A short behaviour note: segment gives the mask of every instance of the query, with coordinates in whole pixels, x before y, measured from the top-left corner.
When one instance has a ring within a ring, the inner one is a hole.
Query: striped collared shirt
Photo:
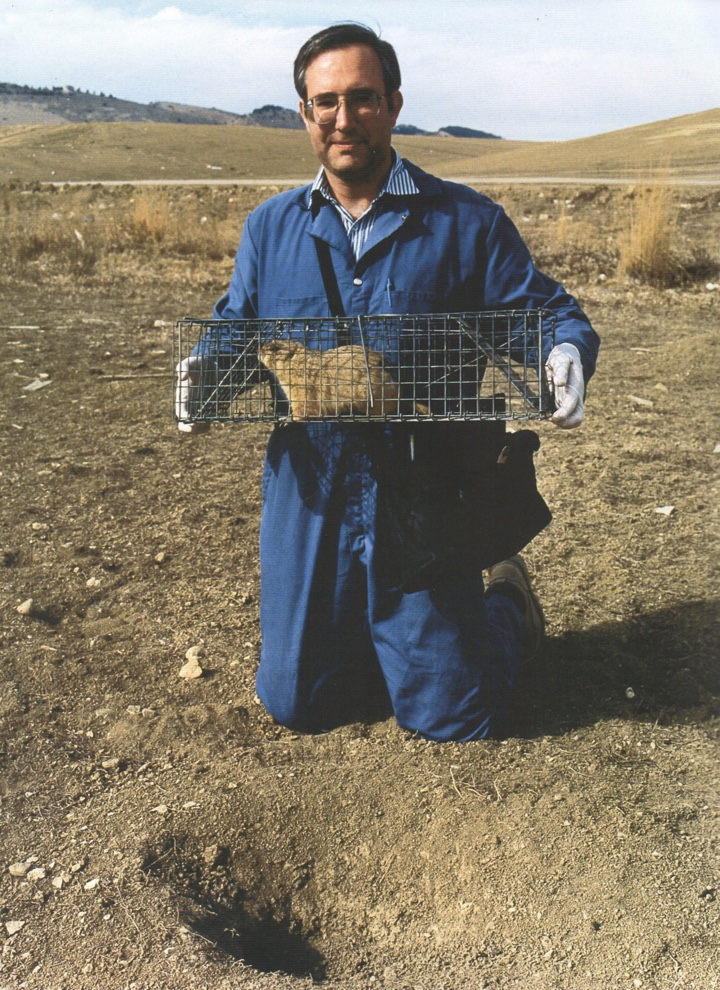
[[[323,166],[319,171],[310,190],[310,197],[317,193],[321,195],[336,208],[342,220],[350,241],[356,260],[357,260],[378,216],[382,210],[381,198],[386,194],[397,196],[419,194],[419,190],[396,151],[392,149],[393,163],[389,176],[377,197],[359,218],[354,218],[336,199],[327,180]]]

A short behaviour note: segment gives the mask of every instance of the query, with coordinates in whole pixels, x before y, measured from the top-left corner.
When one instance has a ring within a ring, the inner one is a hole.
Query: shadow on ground
[[[720,651],[718,604],[698,601],[679,605],[548,639],[541,656],[529,667],[516,689],[510,735],[529,738],[562,733],[609,718],[627,718],[662,722],[704,720],[720,713],[720,669],[716,661]]]

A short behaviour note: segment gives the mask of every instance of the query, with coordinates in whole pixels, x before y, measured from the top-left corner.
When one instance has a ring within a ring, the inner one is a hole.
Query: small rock
[[[119,765],[119,758],[115,757],[104,760],[101,764],[102,768],[106,770],[116,769]]]
[[[11,876],[22,878],[26,876],[30,868],[30,862],[18,862],[10,865],[8,869]]]
[[[631,687],[627,687],[625,691],[625,694],[628,699],[631,700],[635,699],[636,695],[635,690]]]
[[[46,873],[45,869],[38,867],[39,868],[34,868],[28,871],[26,875],[27,879],[33,882],[46,878]]]
[[[33,608],[33,599],[29,598],[23,602],[18,606],[16,610],[19,614],[24,615],[31,615]]]
[[[156,555],[154,559],[156,563],[161,564],[165,561],[166,557],[166,553],[161,551]]]
[[[141,705],[130,705],[126,707],[126,712],[131,715],[140,715],[142,710]]]
[[[628,395],[627,398],[636,405],[646,408],[653,408],[653,402],[644,398],[632,395]]]
[[[98,886],[100,882],[99,878],[95,878],[90,880],[84,884],[84,890],[89,891],[95,890]]]
[[[150,809],[152,812],[163,815],[167,814],[169,809],[165,804],[160,804]]]
[[[86,865],[84,859],[71,865],[70,870],[73,875],[83,870]]]
[[[713,453],[717,454],[720,453],[720,443],[717,443],[714,448]]]
[[[202,646],[195,646],[188,649],[185,655],[187,661],[181,668],[179,672],[180,678],[189,679],[199,678],[203,673],[203,669],[199,663],[199,659],[204,653]]]
[[[666,516],[670,516],[675,511],[675,507],[671,505],[667,505],[665,506],[657,507],[654,511],[659,514]]]
[[[178,676],[184,679],[195,679],[201,677],[203,673],[203,670],[197,660],[191,660],[182,666]]]
[[[5,923],[6,930],[10,936],[14,935],[18,932],[25,926],[26,922],[18,920],[13,920]]]
[[[706,283],[705,287],[707,291],[714,291],[720,288],[720,284],[709,282],[707,283]]]
[[[101,583],[99,578],[93,576],[86,581],[86,586],[89,588],[98,587]]]

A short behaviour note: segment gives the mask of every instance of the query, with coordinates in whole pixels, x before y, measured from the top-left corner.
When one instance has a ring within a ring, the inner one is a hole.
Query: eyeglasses
[[[306,101],[304,105],[307,117],[312,122],[321,125],[331,123],[336,117],[341,101],[345,103],[348,112],[361,119],[373,118],[379,115],[382,101],[384,97],[371,90],[357,90],[344,96],[331,93],[323,94]]]

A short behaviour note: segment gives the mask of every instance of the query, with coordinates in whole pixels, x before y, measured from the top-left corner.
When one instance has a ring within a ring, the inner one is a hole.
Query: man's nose
[[[336,128],[342,130],[348,128],[354,121],[353,115],[349,108],[345,99],[340,99],[338,103],[335,122]]]

